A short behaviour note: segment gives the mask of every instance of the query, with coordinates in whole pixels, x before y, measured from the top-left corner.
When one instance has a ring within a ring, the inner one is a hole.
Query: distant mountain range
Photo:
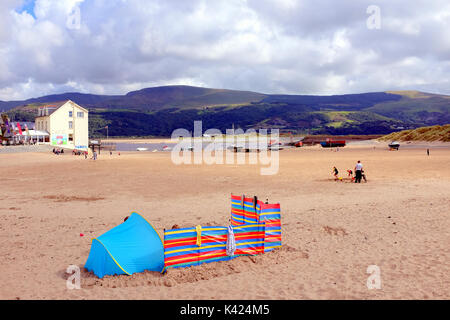
[[[385,134],[404,129],[411,129],[427,125],[439,125],[450,123],[450,96],[433,94],[415,91],[396,91],[326,96],[264,94],[255,92],[205,88],[188,86],[162,86],[130,92],[125,95],[98,95],[78,93],[67,93],[47,96],[20,101],[0,101],[0,110],[8,111],[9,115],[16,120],[31,121],[35,118],[37,108],[45,103],[61,101],[69,99],[90,110],[90,136],[100,137],[106,134],[104,128],[108,124],[110,136],[170,136],[173,130],[180,128],[192,129],[194,120],[203,120],[203,129],[214,128],[224,131],[233,127],[245,129],[252,128],[278,128],[283,132],[319,134]]]

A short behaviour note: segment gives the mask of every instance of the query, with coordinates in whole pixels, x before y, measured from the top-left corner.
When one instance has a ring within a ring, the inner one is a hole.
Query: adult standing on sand
[[[363,166],[359,159],[355,167],[355,183],[359,183],[361,182]]]
[[[427,150],[427,154],[429,157],[430,153],[428,147]]]

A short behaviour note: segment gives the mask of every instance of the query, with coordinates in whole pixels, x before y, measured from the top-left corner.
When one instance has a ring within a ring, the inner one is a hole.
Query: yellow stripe
[[[243,219],[239,218],[237,218],[233,217],[234,220],[238,220],[246,222],[253,224],[255,224],[255,221],[251,220],[248,220],[244,218]]]
[[[252,205],[244,204],[245,207],[248,207],[254,209],[254,206]],[[257,210],[259,210],[257,205],[256,211]]]
[[[171,242],[170,245],[177,244],[185,243],[194,241],[192,240],[182,240],[184,241]]]
[[[183,233],[192,232],[192,233],[196,233],[196,229],[194,228],[189,228],[188,230],[174,231],[166,231],[165,234],[168,235]],[[222,228],[202,228],[202,231],[214,231],[223,230],[227,229],[224,227],[220,227]],[[191,230],[193,231],[190,231]]]
[[[257,227],[262,227],[266,225],[260,224],[254,224],[256,225],[248,226],[244,226],[246,225],[234,227],[234,229],[250,228]]]
[[[261,216],[264,215],[279,214],[280,214],[280,211],[273,211],[269,212],[265,212],[260,214]]]
[[[223,254],[223,252],[219,252],[218,254],[217,252],[215,253],[203,254],[199,255],[199,258],[211,257],[216,256]]]
[[[266,247],[265,245],[265,249],[278,248],[282,246],[280,245],[276,246],[272,246]]]
[[[94,237],[93,241],[96,240],[101,244],[108,253],[110,256],[123,272],[124,272],[128,275],[132,275],[130,274],[122,268],[122,267],[115,259],[106,247],[99,239],[95,238]]]
[[[252,242],[240,243],[236,243],[236,247],[238,247],[243,245],[256,244],[260,244],[265,242],[263,241],[258,241],[256,242]]]

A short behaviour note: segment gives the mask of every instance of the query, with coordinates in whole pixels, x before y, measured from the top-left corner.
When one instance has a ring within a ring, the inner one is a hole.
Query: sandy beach
[[[279,173],[272,176],[262,176],[258,165],[176,165],[171,162],[170,152],[124,152],[119,155],[102,153],[97,161],[71,155],[57,156],[50,153],[24,153],[0,154],[1,185],[0,210],[0,284],[0,299],[450,299],[450,144],[434,148],[430,143],[430,157],[422,147],[388,151],[383,143],[350,145],[337,151],[314,146],[280,151]],[[170,269],[165,276],[151,271],[127,276],[107,276],[103,280],[82,269],[80,290],[70,290],[66,288],[67,267],[71,265],[84,266],[90,250],[91,240],[119,224],[134,210],[149,220],[160,234],[175,224],[190,227],[199,224],[225,226],[230,222],[230,193],[251,195],[281,203],[283,247],[274,252],[252,257],[240,257],[231,261],[212,263],[190,268]],[[364,164],[368,182],[359,184],[334,181],[331,172],[334,165],[345,178],[347,169],[353,169],[358,159]],[[370,264],[380,267],[381,289],[369,290],[366,284]]]

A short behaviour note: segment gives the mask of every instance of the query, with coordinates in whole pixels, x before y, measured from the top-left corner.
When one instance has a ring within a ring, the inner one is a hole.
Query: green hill
[[[245,129],[277,128],[284,132],[303,134],[350,135],[385,134],[404,129],[413,129],[427,125],[442,125],[450,122],[450,97],[414,91],[397,91],[325,96],[293,95],[269,95],[254,92],[182,86],[166,86],[138,90],[119,96],[108,96],[71,93],[35,98],[23,101],[3,102],[3,106],[8,105],[11,109],[8,113],[13,120],[32,121],[37,113],[37,109],[42,103],[59,101],[69,99],[90,110],[90,136],[101,136],[105,134],[104,128],[108,123],[110,136],[169,136],[173,130],[180,128],[192,129],[194,121],[202,120],[204,128],[215,128],[224,131],[233,127]]]

